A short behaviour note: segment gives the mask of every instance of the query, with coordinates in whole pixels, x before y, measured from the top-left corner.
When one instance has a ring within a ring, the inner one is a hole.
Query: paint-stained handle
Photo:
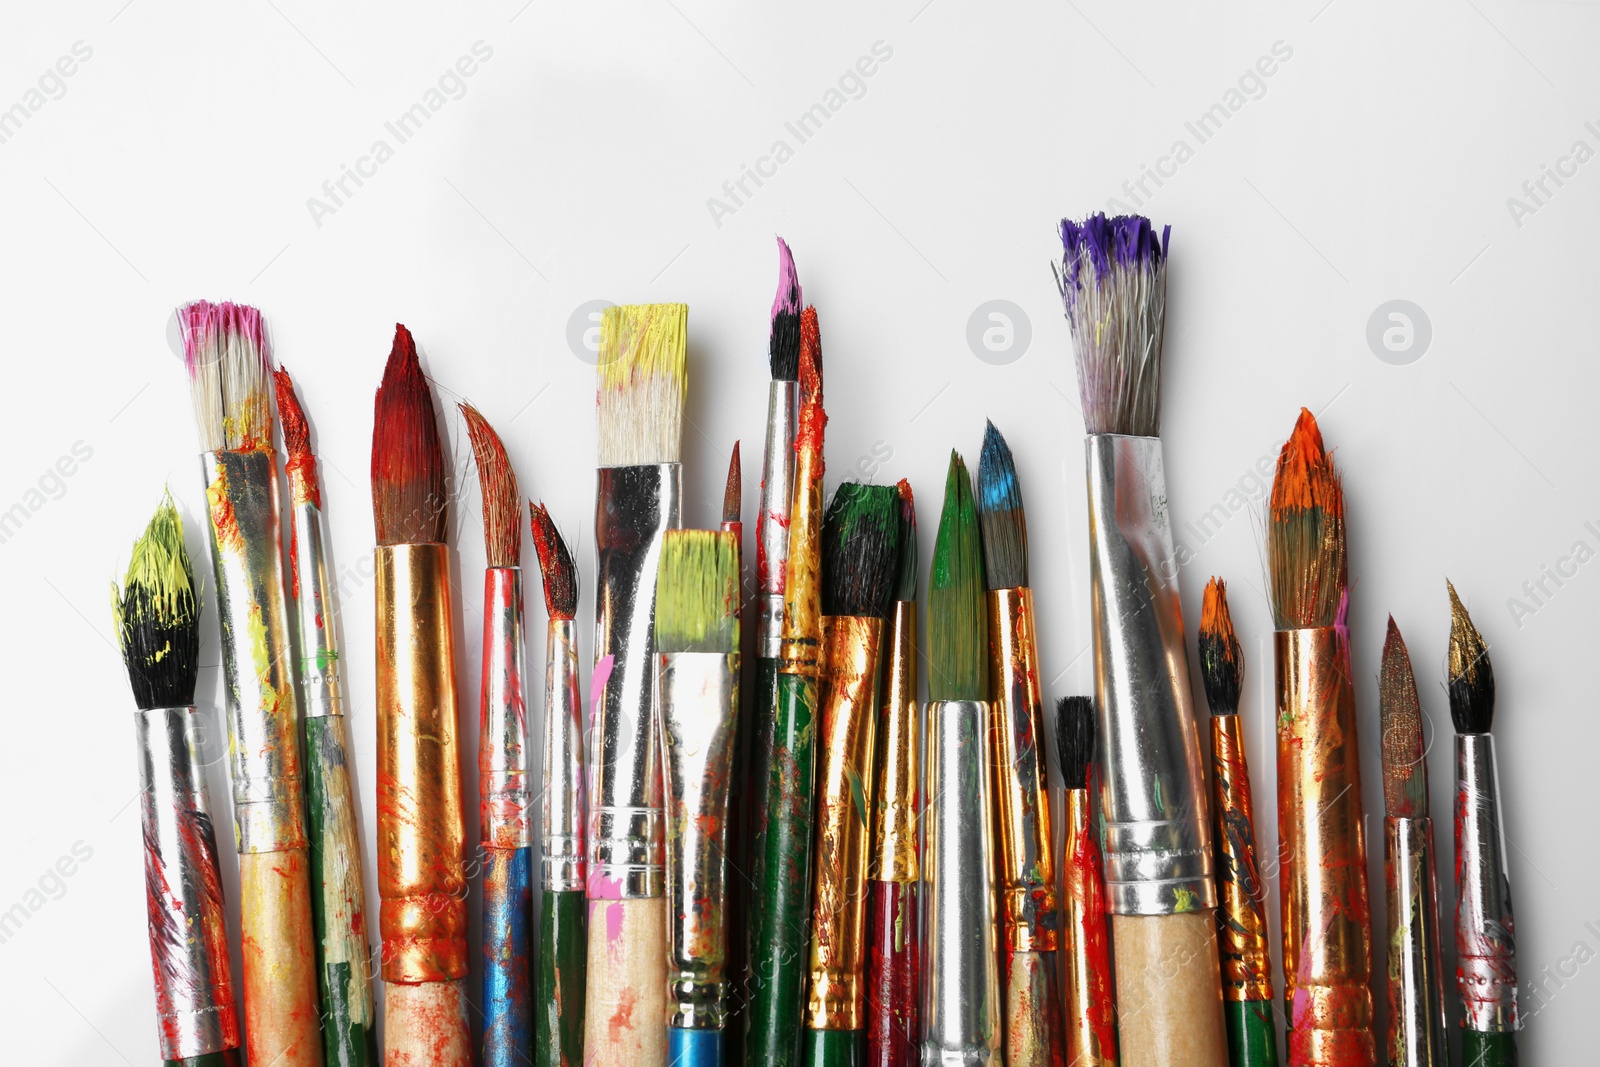
[[[411,984],[391,981],[385,982],[384,1067],[473,1067],[473,1052],[468,1019],[468,1004],[463,980]]]
[[[729,941],[739,943],[739,958],[730,973],[731,1001],[725,1023],[729,1049],[724,1058],[731,1063],[744,1062],[746,1022],[751,984],[751,959],[756,937],[753,918],[761,888],[754,878],[765,847],[769,817],[768,773],[776,713],[777,659],[756,659],[753,665],[753,694],[748,714],[741,714],[741,728],[748,735],[748,762],[743,776],[747,782],[743,804],[742,863],[729,871],[730,908],[738,908],[742,916],[736,924],[730,911]]]
[[[1014,952],[1002,955],[1005,1005],[1005,1062],[1008,1067],[1064,1067],[1066,1044],[1062,1021],[1062,1003],[1057,977],[1055,952]]]
[[[201,1056],[162,1061],[164,1067],[241,1067],[240,1051],[236,1048],[219,1052],[206,1054]]]
[[[582,891],[546,891],[542,894],[541,929],[538,962],[539,986],[535,1008],[536,1030],[534,1048],[534,1067],[583,1067],[587,938],[585,930],[586,899]]]
[[[667,1033],[667,1067],[722,1067],[723,1059],[724,1029],[703,1030],[669,1027]]]
[[[666,1024],[667,910],[665,897],[589,901],[584,1053],[584,1067],[664,1067],[668,1029]]]
[[[918,1067],[920,1054],[919,882],[874,882],[869,883],[867,966],[867,1039],[866,1064],[870,1067]]]
[[[1170,915],[1113,915],[1112,920],[1121,1060],[1124,1064],[1169,1067],[1226,1067],[1227,1051],[1214,910],[1203,909]]]
[[[322,1067],[323,1054],[315,972],[308,858],[305,848],[263,853],[244,853],[239,856],[242,955],[246,1038],[249,1063],[286,1067]]]
[[[1516,1042],[1516,1034],[1512,1032],[1493,1033],[1462,1029],[1462,1067],[1515,1067],[1519,1063]]]
[[[1278,1060],[1272,1002],[1263,1000],[1225,1001],[1225,1015],[1230,1054],[1230,1067],[1277,1067]]]
[[[532,848],[484,850],[482,933],[483,943],[482,1009],[483,1013],[483,1067],[524,1067],[532,1038],[531,907]]]

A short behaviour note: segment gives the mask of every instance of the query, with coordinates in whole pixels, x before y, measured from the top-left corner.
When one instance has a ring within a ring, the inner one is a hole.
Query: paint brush
[[[200,603],[178,513],[168,493],[134,547],[122,589],[113,588],[113,609],[120,648],[135,700],[149,938],[154,977],[160,1054],[166,1067],[238,1067],[241,1035],[227,945],[225,902],[193,702],[198,668]]]
[[[1408,649],[1391,615],[1383,648],[1379,680],[1385,808],[1386,931],[1388,987],[1387,1063],[1393,1067],[1446,1067],[1449,1061],[1445,1027],[1432,821],[1429,814],[1425,730]]]
[[[448,544],[448,475],[431,394],[409,330],[399,324],[375,399],[371,478],[375,534],[375,582],[377,717],[377,846],[385,1010],[383,1031],[386,1064],[470,1067],[473,1060],[464,987],[468,969],[464,828],[459,781],[455,619]]]
[[[1455,823],[1457,984],[1463,1007],[1462,1062],[1468,1067],[1510,1067],[1518,1062],[1516,1035],[1519,1026],[1514,918],[1506,857],[1495,748],[1491,730],[1495,700],[1495,682],[1486,644],[1452,586],[1447,583],[1451,609],[1447,688],[1456,739],[1456,819]]]
[[[1000,908],[1006,1059],[1007,1067],[1062,1067],[1065,1042],[1056,969],[1058,942],[1057,899],[1045,754],[1039,749],[1044,735],[1033,595],[1028,583],[1026,522],[1019,481],[1010,448],[992,422],[987,422],[977,478],[977,506],[987,585],[992,760],[995,772],[997,879]]]
[[[1003,1062],[996,927],[993,778],[988,732],[990,725],[987,627],[982,550],[970,479],[961,456],[952,451],[929,581],[928,759],[926,828],[927,904],[924,919],[923,1064],[979,1064]]]
[[[483,858],[482,954],[483,1067],[511,1067],[525,1063],[533,1034],[531,952],[532,895],[531,736],[526,716],[520,497],[515,476],[500,437],[474,407],[460,403],[477,466],[481,496],[486,559],[479,732],[480,846]]]
[[[915,653],[918,559],[915,502],[910,484],[903,479],[896,485],[899,507],[898,553],[893,600],[885,630],[875,785],[873,790],[867,961],[867,1067],[916,1067],[920,1062],[920,833],[920,746]]]
[[[1107,923],[1102,860],[1092,815],[1091,767],[1093,762],[1097,719],[1092,697],[1071,695],[1057,701],[1056,738],[1064,786],[1063,903],[1063,973],[1067,1063],[1072,1067],[1115,1067],[1117,1060],[1117,1023]]]
[[[885,622],[894,593],[900,517],[899,495],[895,487],[845,483],[838,487],[822,521],[823,680],[819,712],[820,744],[804,1047],[801,1062],[819,1067],[856,1067],[865,1055],[867,879],[879,685]]]
[[[1159,434],[1159,395],[1170,227],[1158,234],[1145,217],[1095,215],[1082,222],[1061,221],[1064,258],[1057,275],[1073,340],[1085,424],[1096,698],[1103,769],[1102,796],[1106,827],[1106,879],[1113,929],[1122,1058],[1129,1063],[1221,1067],[1227,1056],[1215,925],[1208,808],[1198,728],[1193,708]]]
[[[254,307],[198,301],[178,310],[195,415],[203,450],[201,458],[221,633],[236,843],[239,851],[244,1019],[248,1060],[285,1067],[313,1067],[322,1063],[308,850],[303,814],[298,712],[284,580],[277,464],[270,407],[269,358],[264,320]]]
[[[576,569],[568,548],[544,506],[529,504],[531,530],[541,569],[547,618],[542,814],[542,896],[534,1054],[535,1067],[580,1067],[583,1061],[586,979],[585,871],[586,785],[575,622],[578,594]]]
[[[727,893],[726,927],[730,933],[726,946],[724,1032],[735,1036],[722,1044],[723,1061],[741,1067],[743,1060],[743,1000],[745,995],[747,903],[748,893],[749,790],[746,785],[750,771],[752,728],[746,700],[744,671],[747,661],[741,655],[741,673],[738,683],[741,709],[746,709],[738,718],[735,734],[734,766],[728,808],[727,846],[730,877]],[[733,536],[740,549],[737,603],[734,610],[740,621],[741,654],[746,635],[742,609],[745,592],[743,572],[742,465],[740,441],[734,442],[722,499],[720,530]]]
[[[755,787],[766,795],[759,803],[757,832],[750,913],[749,968],[745,1062],[773,1067],[791,1067],[799,1061],[804,969],[798,964],[807,951],[815,762],[815,729],[821,665],[820,540],[822,517],[823,438],[827,418],[823,408],[820,335],[814,307],[802,312],[799,371],[801,392],[782,609],[782,637],[779,648],[770,749]],[[758,722],[758,739],[769,728]],[[758,667],[758,700],[761,695],[761,671]]]
[[[769,824],[769,773],[777,709],[777,688],[796,455],[795,438],[799,415],[799,385],[801,289],[788,246],[778,237],[779,283],[771,311],[768,358],[770,377],[760,499],[756,530],[756,626],[752,697],[743,720],[751,745],[747,776],[753,787],[747,805],[750,810],[745,836],[745,862],[752,875],[748,896],[744,971],[735,978],[743,985],[744,1001],[738,1005],[741,1024],[745,1022],[744,1059],[752,1065],[765,1063],[790,1036],[777,1028],[772,1015],[775,991],[766,988],[754,965],[764,951],[770,953],[772,934],[765,907],[766,890],[760,877]],[[759,998],[766,1018],[761,1024],[744,1015]]]
[[[589,899],[585,1051],[586,1067],[649,1067],[665,1063],[667,1005],[662,950],[667,941],[667,912],[663,892],[661,759],[656,728],[652,619],[662,532],[681,525],[681,425],[687,387],[686,356],[687,306],[682,304],[615,306],[603,311],[596,397],[598,456],[595,532],[597,556],[595,669],[590,698],[597,710],[592,737],[587,893]]]
[[[1213,576],[1205,586],[1198,637],[1202,682],[1210,709],[1214,834],[1220,906],[1216,914],[1231,1067],[1277,1067],[1277,1049],[1272,1000],[1271,961],[1264,905],[1266,892],[1257,861],[1252,794],[1238,708],[1243,685],[1244,665],[1227,602],[1226,583]]]
[[[1370,977],[1370,917],[1359,759],[1346,613],[1348,601],[1343,489],[1312,414],[1304,409],[1280,454],[1269,503],[1267,553],[1277,679],[1277,780],[1285,1010],[1289,1020],[1289,1064],[1310,1064],[1371,1065],[1376,1060]]]
[[[290,598],[295,608],[299,694],[304,714],[304,740],[314,931],[316,938],[324,1057],[329,1067],[361,1067],[378,1062],[361,852],[349,771],[350,752],[344,708],[344,681],[336,623],[339,607],[326,556],[327,535],[316,455],[311,449],[309,426],[287,369],[273,372],[283,439],[291,519]]]
[[[677,1067],[719,1067],[722,1061],[725,989],[728,815],[738,711],[740,546],[733,533],[673,529],[663,534],[655,597],[655,666],[665,793],[665,860],[669,921],[667,1062]]]

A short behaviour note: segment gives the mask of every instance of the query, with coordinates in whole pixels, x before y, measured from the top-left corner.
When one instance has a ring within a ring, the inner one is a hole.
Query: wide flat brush
[[[1062,857],[1063,944],[1062,950],[1067,1063],[1072,1067],[1115,1067],[1117,1060],[1117,1014],[1113,986],[1102,860],[1093,815],[1092,774],[1097,716],[1089,696],[1068,696],[1057,701],[1056,737],[1064,788],[1064,839]]]

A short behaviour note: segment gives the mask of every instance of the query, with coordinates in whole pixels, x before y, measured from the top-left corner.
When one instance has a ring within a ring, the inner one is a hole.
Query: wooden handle
[[[1005,1067],[1064,1067],[1066,1043],[1062,1022],[1062,1003],[1056,977],[1056,952],[1012,952],[1002,953],[1005,1015]]]
[[[385,983],[385,1017],[383,1027],[385,1067],[473,1067],[473,1053],[463,980],[410,985],[392,981]]]
[[[1204,911],[1158,916],[1112,915],[1121,1062],[1127,1067],[1227,1067],[1227,1053],[1214,911]]]
[[[275,1067],[323,1067],[323,1054],[315,969],[308,858],[304,848],[266,853],[243,853],[239,857],[242,956],[247,1057],[251,1064],[271,1064]]]
[[[867,966],[867,1067],[916,1067],[920,1062],[920,989],[919,882],[869,882]]]
[[[482,927],[483,959],[482,988],[483,1067],[523,1067],[533,1036],[531,937],[532,903],[531,898],[532,848],[509,850],[484,848]]]
[[[584,1067],[665,1067],[667,1040],[666,1018],[667,914],[665,898],[589,901]]]
[[[538,956],[538,991],[534,1007],[535,1022],[534,1067],[582,1067],[585,1014],[587,937],[585,931],[586,898],[582,891],[545,891],[542,896],[540,944]]]
[[[1278,1067],[1276,1036],[1277,1027],[1274,1023],[1274,1005],[1272,1001],[1262,1000],[1230,1001],[1225,1002],[1226,1023],[1230,1050],[1230,1067]]]

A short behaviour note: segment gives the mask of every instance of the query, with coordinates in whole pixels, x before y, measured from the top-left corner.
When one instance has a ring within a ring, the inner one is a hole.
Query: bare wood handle
[[[384,1067],[473,1067],[473,1053],[463,980],[410,984],[391,981],[385,983]]]
[[[585,1067],[665,1067],[667,1048],[666,976],[667,972],[667,907],[665,897],[621,900],[591,900],[588,927],[587,983],[584,1057]]]
[[[1158,916],[1112,915],[1121,1061],[1124,1067],[1227,1067],[1227,1051],[1214,911],[1204,911]]]
[[[239,856],[242,950],[246,1041],[249,1061],[281,1067],[321,1067],[323,1059],[311,916],[308,860],[305,848],[273,852],[244,853]]]

